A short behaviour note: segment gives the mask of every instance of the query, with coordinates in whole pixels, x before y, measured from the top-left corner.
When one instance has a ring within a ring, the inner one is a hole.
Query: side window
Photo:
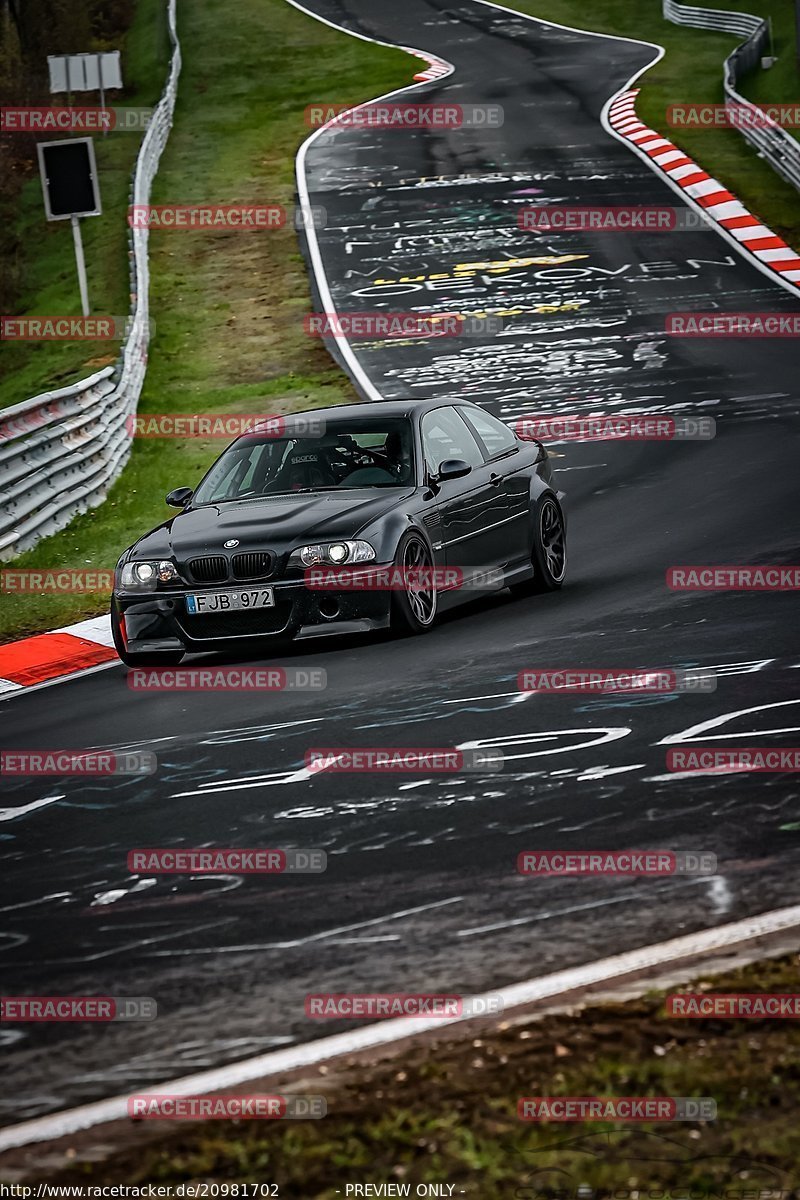
[[[421,425],[422,444],[426,465],[431,472],[435,472],[444,459],[462,459],[474,467],[483,465],[484,457],[477,440],[454,408],[446,407],[426,413],[422,418]]]
[[[510,429],[501,421],[485,411],[475,408],[471,408],[463,410],[459,410],[474,429],[483,443],[490,457],[515,449],[518,445],[516,437]]]

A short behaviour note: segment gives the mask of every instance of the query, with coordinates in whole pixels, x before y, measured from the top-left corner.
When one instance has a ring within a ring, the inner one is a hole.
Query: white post
[[[79,218],[73,215],[71,219],[81,300],[83,317],[88,317],[90,313],[87,280]]]
[[[105,109],[105,98],[103,80],[103,58],[102,54],[98,54],[97,57],[99,78],[100,104],[101,109]],[[103,137],[106,137],[108,131],[104,122],[103,127]]]

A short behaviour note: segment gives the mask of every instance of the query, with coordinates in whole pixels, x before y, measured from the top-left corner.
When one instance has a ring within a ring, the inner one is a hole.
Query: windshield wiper
[[[289,492],[285,493],[275,493],[282,495],[289,495],[305,493],[313,493],[334,490],[339,490],[341,485],[326,485],[328,486],[316,487],[305,487],[293,489]]]

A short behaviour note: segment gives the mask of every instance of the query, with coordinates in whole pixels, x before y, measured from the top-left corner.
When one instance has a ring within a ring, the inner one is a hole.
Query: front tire
[[[391,627],[393,632],[402,635],[415,635],[427,632],[435,622],[438,606],[438,598],[431,552],[426,541],[415,531],[403,535],[397,549],[394,565],[395,570],[402,572],[405,586],[400,590],[392,592],[391,613]],[[408,577],[411,572],[429,572],[429,586],[417,586]]]
[[[511,586],[510,591],[516,596],[525,596],[555,591],[562,587],[566,572],[566,534],[563,513],[555,497],[548,492],[539,502],[534,523],[534,535],[531,557],[534,573],[533,578]]]
[[[178,665],[184,657],[184,651],[170,651],[139,654],[129,652],[126,647],[122,635],[119,614],[116,605],[112,599],[110,614],[112,636],[115,648],[121,660],[126,666],[146,668],[151,667],[164,667]]]

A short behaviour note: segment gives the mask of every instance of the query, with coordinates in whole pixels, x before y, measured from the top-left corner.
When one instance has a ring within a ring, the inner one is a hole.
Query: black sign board
[[[37,147],[47,220],[55,220],[100,215],[101,206],[92,138],[80,138],[54,142],[37,143]]]

